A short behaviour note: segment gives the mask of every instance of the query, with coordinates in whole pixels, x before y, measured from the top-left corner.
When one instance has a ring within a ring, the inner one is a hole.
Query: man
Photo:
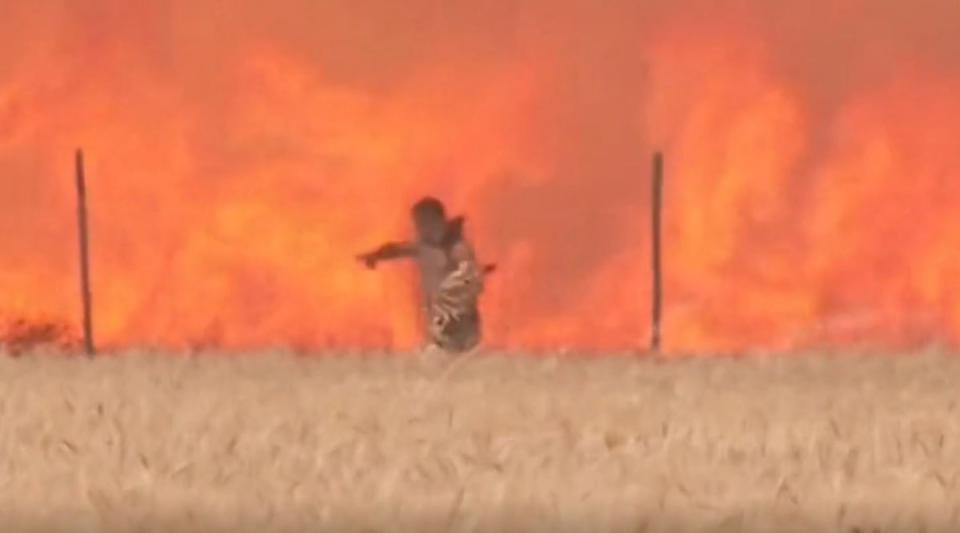
[[[389,242],[372,251],[358,256],[359,260],[372,270],[380,261],[411,257],[416,260],[420,275],[427,321],[427,336],[433,344],[449,352],[469,351],[478,345],[481,339],[481,324],[478,305],[485,275],[493,271],[495,265],[486,265],[481,268],[477,265],[473,248],[463,236],[463,216],[448,220],[443,204],[435,198],[425,197],[414,205],[411,212],[417,238],[412,242]]]

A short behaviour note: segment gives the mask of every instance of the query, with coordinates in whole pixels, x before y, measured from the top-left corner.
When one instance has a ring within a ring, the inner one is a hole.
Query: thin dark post
[[[81,292],[83,308],[83,324],[84,348],[87,355],[92,357],[95,353],[95,348],[93,335],[89,261],[85,178],[83,152],[78,149],[76,153],[76,182],[78,201],[78,225],[79,237]]]
[[[652,191],[652,272],[652,325],[651,350],[657,353],[660,349],[661,339],[662,291],[661,242],[662,187],[663,183],[663,157],[661,152],[654,153],[653,164]]]

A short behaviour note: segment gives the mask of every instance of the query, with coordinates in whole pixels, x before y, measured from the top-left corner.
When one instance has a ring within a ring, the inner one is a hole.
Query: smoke
[[[0,25],[0,165],[0,314],[9,319],[77,321],[71,156],[78,145],[86,149],[89,167],[96,328],[108,344],[326,345],[411,345],[417,334],[409,265],[369,273],[352,262],[353,253],[407,233],[406,207],[422,194],[437,194],[465,215],[482,257],[501,264],[484,303],[490,343],[515,346],[625,346],[642,342],[648,332],[648,175],[652,150],[663,149],[666,159],[666,344],[676,350],[781,346],[868,339],[887,344],[960,337],[954,245],[960,228],[950,215],[960,204],[960,156],[955,148],[960,116],[960,5],[953,1],[737,2],[450,2],[174,1],[50,0],[10,5]],[[864,317],[848,332],[831,327],[853,315]]]

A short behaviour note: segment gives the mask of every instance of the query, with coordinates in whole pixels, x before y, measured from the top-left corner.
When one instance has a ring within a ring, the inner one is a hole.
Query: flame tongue
[[[919,7],[886,0],[818,10],[799,4],[750,1],[720,12],[699,0],[588,8],[576,2],[488,3],[481,9],[383,1],[348,7],[291,0],[219,10],[218,3],[94,2],[14,5],[0,25],[0,307],[8,339],[73,339],[79,313],[70,155],[81,144],[87,153],[97,339],[111,345],[329,346],[414,346],[419,332],[412,265],[396,263],[369,273],[352,259],[356,251],[408,233],[407,208],[420,195],[435,194],[470,217],[468,231],[482,257],[499,265],[483,301],[488,343],[513,347],[622,347],[644,342],[649,333],[648,157],[655,147],[666,153],[664,344],[670,350],[702,350],[860,342],[894,345],[933,339],[960,339],[958,243],[960,99],[960,39],[948,24],[960,15],[956,1],[934,1]]]

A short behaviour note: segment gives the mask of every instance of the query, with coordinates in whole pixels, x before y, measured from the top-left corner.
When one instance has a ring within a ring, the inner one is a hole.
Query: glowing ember
[[[76,331],[79,313],[71,156],[78,145],[87,153],[97,337],[105,344],[363,346],[412,347],[417,335],[412,271],[398,265],[372,277],[352,260],[355,253],[384,239],[405,236],[409,203],[427,193],[444,198],[454,212],[466,213],[479,253],[501,266],[484,300],[489,343],[517,347],[585,346],[603,348],[639,345],[649,337],[648,183],[650,153],[661,148],[666,157],[664,346],[671,350],[739,349],[867,340],[887,344],[960,339],[960,265],[954,253],[960,238],[960,149],[960,33],[960,3],[944,0],[913,4],[890,0],[810,4],[750,0],[722,10],[702,0],[608,3],[562,1],[467,3],[460,7],[423,1],[331,5],[303,0],[225,6],[222,2],[57,1],[8,5],[0,27],[0,312],[6,323],[68,323]]]

